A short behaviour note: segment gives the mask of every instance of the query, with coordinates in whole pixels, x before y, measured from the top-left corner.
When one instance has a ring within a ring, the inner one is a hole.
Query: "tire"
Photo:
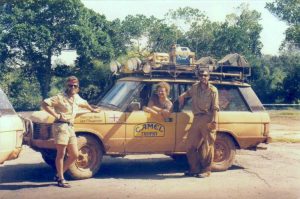
[[[44,149],[40,151],[41,154],[44,161],[55,170],[56,170],[55,162],[56,154],[56,150],[46,149]]]
[[[214,160],[213,164],[212,165],[212,170],[215,171],[224,171],[231,167],[233,163],[235,157],[236,151],[236,147],[234,142],[232,138],[229,136],[225,134],[219,133],[217,136],[215,143]]]
[[[98,141],[93,136],[89,135],[80,135],[77,137],[78,145],[79,155],[77,159],[69,168],[66,173],[72,179],[84,179],[92,177],[95,173],[97,173],[100,168],[102,161],[103,155],[103,151],[102,147]]]

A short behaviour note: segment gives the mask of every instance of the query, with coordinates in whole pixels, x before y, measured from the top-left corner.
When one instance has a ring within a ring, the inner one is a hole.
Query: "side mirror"
[[[137,111],[141,109],[141,105],[140,102],[131,102],[128,107],[128,109],[127,107],[128,112]]]

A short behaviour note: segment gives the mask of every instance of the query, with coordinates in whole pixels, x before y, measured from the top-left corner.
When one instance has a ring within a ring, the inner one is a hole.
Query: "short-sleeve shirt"
[[[66,122],[74,123],[74,121],[75,117],[78,112],[78,109],[80,105],[86,105],[87,103],[87,101],[83,99],[77,94],[74,96],[74,100],[72,102],[66,93],[61,93],[57,95],[46,99],[43,101],[50,106],[54,108],[54,111],[58,114],[60,114],[64,117],[62,118],[66,118]]]
[[[171,110],[173,106],[172,102],[168,99],[166,99],[166,101],[162,103],[159,100],[157,95],[153,95],[150,99],[148,105],[148,107],[155,106],[160,107],[158,108],[164,109],[170,111],[171,111]]]
[[[200,82],[199,82],[195,84],[186,92],[188,96],[192,98],[192,110],[194,115],[200,114],[203,113],[207,113],[211,114],[214,110],[219,111],[219,103],[218,92],[217,88],[209,83],[208,88],[202,89],[200,85]]]

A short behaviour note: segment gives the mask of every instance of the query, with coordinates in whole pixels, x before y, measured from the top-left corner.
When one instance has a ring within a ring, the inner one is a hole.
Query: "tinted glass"
[[[239,89],[247,103],[252,111],[263,111],[265,110],[262,104],[259,99],[255,93],[252,89],[251,87],[240,87]]]

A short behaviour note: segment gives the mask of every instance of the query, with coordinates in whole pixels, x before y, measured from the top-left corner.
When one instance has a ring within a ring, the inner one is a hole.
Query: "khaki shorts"
[[[56,144],[66,145],[73,144],[77,144],[77,139],[75,134],[74,127],[73,126],[68,124],[69,123],[55,123],[53,126],[53,133],[54,139]]]

